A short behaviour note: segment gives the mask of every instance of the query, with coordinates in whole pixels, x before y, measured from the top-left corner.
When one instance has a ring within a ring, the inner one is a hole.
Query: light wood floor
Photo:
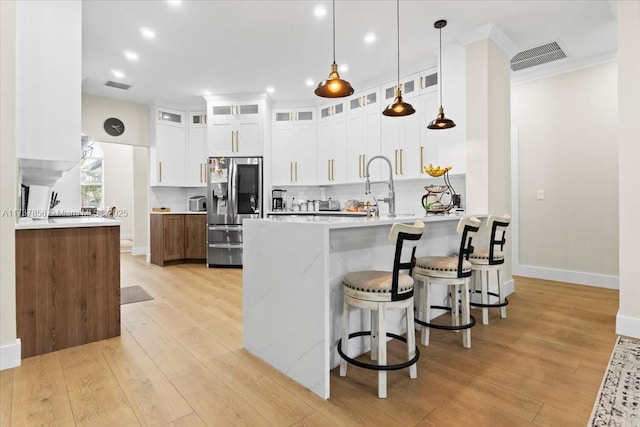
[[[618,302],[618,291],[521,278],[516,278],[516,293],[510,297],[507,320],[492,312],[489,326],[478,325],[472,329],[472,349],[462,349],[460,335],[444,331],[432,331],[430,347],[421,349],[417,380],[410,380],[406,370],[389,373],[387,399],[377,399],[376,373],[350,366],[347,378],[340,378],[334,370],[331,379],[332,398],[325,402],[245,351],[242,346],[242,271],[237,269],[207,269],[201,265],[176,265],[162,268],[145,263],[144,258],[122,254],[122,286],[142,285],[155,299],[122,306],[122,337],[22,360],[22,367],[0,372],[0,426],[53,425],[57,426],[90,425],[123,426],[151,425],[166,426],[242,425],[253,426],[500,426],[584,426],[587,421],[615,340],[614,325]],[[389,353],[402,357],[402,346],[392,346]]]

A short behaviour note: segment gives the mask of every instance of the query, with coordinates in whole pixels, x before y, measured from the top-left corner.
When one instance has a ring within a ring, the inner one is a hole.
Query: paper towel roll
[[[51,189],[50,187],[35,185],[29,185],[29,191],[27,207],[27,216],[36,219],[45,219],[48,217],[51,194]]]

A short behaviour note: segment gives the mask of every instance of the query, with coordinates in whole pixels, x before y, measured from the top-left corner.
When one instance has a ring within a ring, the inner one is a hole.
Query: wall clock
[[[125,130],[125,126],[123,122],[119,119],[115,118],[109,118],[105,120],[103,127],[106,133],[112,136],[119,136],[123,134]]]

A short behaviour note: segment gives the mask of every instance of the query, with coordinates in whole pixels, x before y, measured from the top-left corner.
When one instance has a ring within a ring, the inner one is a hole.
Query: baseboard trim
[[[133,233],[121,233],[120,237],[122,240],[133,239]]]
[[[15,343],[2,346],[0,346],[0,370],[10,369],[21,365],[21,341],[18,337]]]
[[[146,255],[148,252],[148,247],[132,247],[131,252],[131,254],[135,256],[140,255]]]
[[[517,276],[521,276],[576,284],[613,289],[619,289],[619,276],[606,275],[549,268],[521,265],[513,267],[513,274]]]
[[[510,295],[514,293],[515,291],[515,283],[513,279],[510,279],[503,284],[503,293],[506,295]]]
[[[640,318],[635,318],[621,315],[618,311],[616,318],[616,334],[640,339]]]

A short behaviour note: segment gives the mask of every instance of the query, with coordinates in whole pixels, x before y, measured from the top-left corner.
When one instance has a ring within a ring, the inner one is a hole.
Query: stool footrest
[[[463,330],[468,329],[476,325],[476,321],[473,315],[470,315],[470,322],[467,324],[455,326],[456,325],[443,325],[435,324],[423,321],[417,318],[414,318],[414,322],[419,324],[423,326],[435,329],[450,330]],[[451,307],[445,306],[440,306],[432,305],[431,308],[434,309],[442,309],[451,312]]]
[[[420,356],[418,347],[415,348],[415,355],[413,358],[406,362],[390,365],[380,365],[363,362],[349,357],[342,351],[341,344],[341,340],[339,340],[337,344],[337,350],[340,356],[349,363],[362,368],[380,371],[384,370],[385,371],[397,370],[406,368],[416,363]],[[361,336],[370,336],[372,331],[361,331],[349,334],[349,339]],[[406,338],[392,333],[387,332],[386,336],[405,342],[407,342]]]
[[[508,305],[509,303],[508,299],[505,296],[504,301],[505,302],[499,303],[501,302],[487,304],[470,302],[470,306],[477,307],[485,307],[489,308],[496,307],[503,307]],[[498,298],[500,297],[497,293],[491,292],[487,292],[488,295]],[[483,291],[477,290],[474,292],[477,294],[482,292]]]

